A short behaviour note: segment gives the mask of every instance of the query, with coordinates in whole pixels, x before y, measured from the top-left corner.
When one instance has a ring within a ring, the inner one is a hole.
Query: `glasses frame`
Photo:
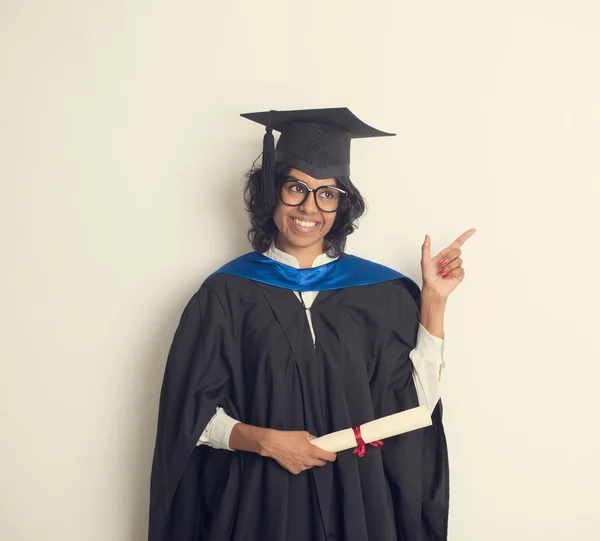
[[[315,189],[310,188],[305,182],[294,178],[289,178],[281,183],[281,188],[279,194],[279,196],[283,204],[287,206],[296,207],[303,205],[307,200],[311,193],[314,193],[315,204],[322,212],[329,213],[337,212],[342,204],[343,198],[348,192],[334,185],[320,186],[319,188]],[[325,210],[320,207],[317,198],[317,192],[325,189],[334,189],[341,193],[342,197],[337,208],[334,210]],[[282,193],[284,185],[291,182],[303,185],[307,190],[307,191],[302,201],[296,204],[291,204],[284,201]]]

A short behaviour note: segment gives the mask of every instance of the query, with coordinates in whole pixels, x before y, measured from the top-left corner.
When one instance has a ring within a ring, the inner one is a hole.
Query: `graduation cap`
[[[241,114],[241,116],[265,126],[266,132],[263,142],[262,171],[262,192],[264,204],[269,207],[275,205],[275,181],[274,164],[280,162],[318,179],[323,179],[350,175],[350,144],[352,139],[389,136],[396,135],[375,129],[363,122],[346,107],[335,108],[283,111],[271,111]],[[276,148],[274,145],[273,129],[281,133]]]

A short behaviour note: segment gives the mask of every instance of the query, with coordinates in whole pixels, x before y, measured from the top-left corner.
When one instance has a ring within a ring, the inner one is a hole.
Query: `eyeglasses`
[[[315,201],[318,208],[324,212],[334,212],[339,209],[344,196],[347,192],[334,186],[323,186],[316,189],[311,189],[308,185],[301,181],[293,179],[289,179],[282,184],[281,189],[280,196],[283,203],[289,206],[298,206],[303,205],[312,191],[314,193]]]

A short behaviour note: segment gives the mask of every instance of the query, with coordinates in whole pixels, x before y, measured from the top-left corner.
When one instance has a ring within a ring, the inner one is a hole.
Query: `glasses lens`
[[[326,212],[331,212],[337,210],[341,204],[342,194],[338,189],[331,187],[321,187],[316,192],[316,199],[318,207],[322,210]]]
[[[301,183],[293,181],[287,181],[282,185],[281,196],[284,203],[288,205],[295,206],[302,204],[305,199],[308,192],[307,188]]]

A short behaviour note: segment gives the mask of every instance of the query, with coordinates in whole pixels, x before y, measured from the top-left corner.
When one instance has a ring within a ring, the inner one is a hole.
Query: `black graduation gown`
[[[317,436],[358,425],[418,405],[409,353],[415,346],[419,320],[419,290],[411,280],[398,279],[377,284],[320,292],[310,310],[317,341],[315,348],[303,307],[292,291],[231,275],[212,275],[186,305],[168,357],[160,401],[158,429],[151,480],[150,541],[446,541],[450,476],[440,402],[433,414],[433,426],[385,440],[382,448],[368,447],[363,459],[349,451],[338,453],[336,462],[293,476],[273,460],[256,454],[195,446],[203,430],[220,405],[232,417],[250,425],[283,430],[306,430]]]

